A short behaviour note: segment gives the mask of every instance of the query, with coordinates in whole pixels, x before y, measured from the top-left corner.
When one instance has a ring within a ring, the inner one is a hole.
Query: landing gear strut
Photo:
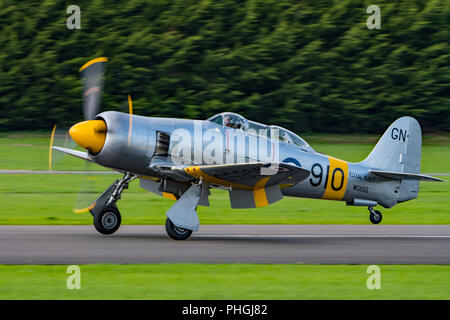
[[[200,184],[194,184],[189,187],[172,207],[166,212],[167,218],[165,225],[167,234],[174,240],[185,240],[190,237],[193,231],[199,231],[199,219],[196,210],[202,191],[202,185]]]
[[[104,234],[111,234],[117,231],[121,223],[121,216],[116,204],[116,203],[121,197],[123,190],[128,188],[129,183],[138,177],[137,175],[133,175],[127,172],[122,179],[114,181],[93,203],[90,207],[92,207],[90,211],[93,217],[94,226],[99,233]]]
[[[368,209],[370,213],[369,217],[370,221],[374,224],[379,224],[382,220],[382,213],[380,211],[376,210],[374,210],[372,206],[369,206]]]

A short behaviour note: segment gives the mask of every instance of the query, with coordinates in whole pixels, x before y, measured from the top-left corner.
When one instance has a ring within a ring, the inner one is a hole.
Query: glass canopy
[[[229,112],[225,112],[213,116],[206,120],[216,123],[216,124],[238,130],[243,130],[250,134],[253,134],[276,140],[283,143],[299,147],[307,151],[313,151],[306,141],[305,141],[297,135],[290,131],[279,126],[271,125],[270,126],[246,119],[238,114]]]

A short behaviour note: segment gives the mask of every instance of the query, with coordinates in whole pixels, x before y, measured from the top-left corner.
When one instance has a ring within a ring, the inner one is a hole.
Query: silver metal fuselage
[[[297,146],[280,142],[276,143],[270,139],[258,137],[247,132],[222,126],[210,121],[193,120],[166,118],[146,117],[117,112],[109,111],[97,115],[96,119],[103,119],[107,125],[107,133],[105,143],[101,151],[95,155],[90,155],[93,161],[103,166],[137,174],[145,176],[155,176],[159,174],[150,168],[151,162],[165,158],[155,154],[157,147],[157,132],[166,133],[170,138],[167,159],[193,165],[212,164],[212,155],[218,164],[222,164],[217,159],[217,154],[212,154],[208,151],[212,144],[216,146],[222,146],[223,154],[222,163],[230,163],[231,153],[234,163],[263,161],[268,162],[283,162],[293,164],[311,171],[310,177],[294,185],[280,186],[283,194],[287,196],[337,200],[341,200],[353,205],[360,205],[369,206],[377,203],[388,208],[396,205],[399,197],[400,181],[383,179],[370,174],[369,168],[362,163],[350,163],[316,152],[310,148],[304,149]],[[239,149],[235,152],[229,148],[238,145],[237,141],[245,141],[245,147]],[[181,138],[180,132],[190,136],[192,140]],[[190,149],[190,152],[179,153],[180,148],[184,150]],[[211,139],[211,133],[222,140]],[[272,153],[276,145],[278,152]]]

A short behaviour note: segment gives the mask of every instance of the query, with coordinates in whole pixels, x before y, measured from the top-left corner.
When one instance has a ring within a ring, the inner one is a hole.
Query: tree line
[[[449,70],[448,30],[450,20],[448,2],[438,0],[376,1],[381,10],[380,29],[368,29],[366,23],[370,15],[365,11],[372,1],[340,0],[198,0],[128,0],[60,1],[2,0],[0,4],[0,131],[48,129],[55,123],[68,126],[82,119],[81,100],[81,85],[77,71],[86,61],[101,56],[108,56],[102,110],[127,111],[127,94],[132,94],[134,111],[138,115],[205,119],[213,114],[225,111],[237,112],[250,119],[264,123],[281,125],[297,133],[379,133],[398,117],[408,114],[418,119],[424,131],[450,131]],[[77,4],[81,10],[79,31],[67,29],[67,6]]]

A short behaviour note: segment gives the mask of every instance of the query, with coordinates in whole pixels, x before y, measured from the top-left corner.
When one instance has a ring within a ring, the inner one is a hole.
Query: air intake
[[[156,133],[156,141],[155,156],[168,156],[169,147],[170,143],[170,136],[166,133],[158,131]]]

